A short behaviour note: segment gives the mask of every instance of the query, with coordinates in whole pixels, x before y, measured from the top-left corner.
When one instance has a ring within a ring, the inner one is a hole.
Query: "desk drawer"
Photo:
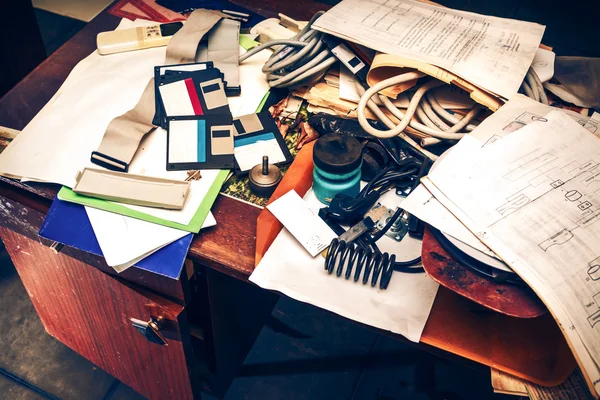
[[[187,360],[191,358],[191,344],[185,319],[184,307],[125,282],[64,254],[54,254],[52,250],[39,242],[16,233],[5,227],[0,227],[0,234],[28,293],[48,333],[135,390],[149,398],[162,399],[171,398],[184,399],[193,397]],[[150,341],[136,330],[129,318],[145,321],[160,319],[160,332],[166,341],[166,346]]]

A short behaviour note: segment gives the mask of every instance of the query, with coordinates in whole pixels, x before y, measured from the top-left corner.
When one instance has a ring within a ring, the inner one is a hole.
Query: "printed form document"
[[[490,145],[482,147],[479,140],[467,135],[422,182],[426,188],[475,235],[502,259],[532,287],[548,307],[563,331],[579,363],[596,392],[600,392],[600,242],[600,139],[563,112],[553,110],[542,119],[531,123]]]
[[[344,0],[320,17],[313,26],[317,30],[360,44],[384,53],[393,54],[432,64],[445,69],[482,88],[508,99],[517,92],[534,58],[544,32],[545,27],[539,24],[489,16],[460,11],[410,0]]]

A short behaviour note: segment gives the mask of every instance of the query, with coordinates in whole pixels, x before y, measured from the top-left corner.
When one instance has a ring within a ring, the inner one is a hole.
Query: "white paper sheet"
[[[333,239],[338,237],[329,226],[315,213],[309,208],[309,204],[302,199],[293,189],[268,205],[267,208],[283,225],[309,253],[313,258],[327,248]]]
[[[468,135],[482,142],[482,146],[486,146],[500,139],[532,122],[544,120],[546,115],[550,112],[558,109],[538,102],[523,95],[519,94],[514,96],[496,112],[486,119],[473,131]],[[569,110],[560,110],[564,113],[592,133],[600,137],[600,122],[594,119],[582,115]]]
[[[270,89],[270,87],[266,79],[266,75],[262,72],[262,68],[272,53],[272,51],[267,49],[262,51],[246,60],[239,65],[239,75],[241,90],[241,96],[236,96],[228,97],[229,107],[234,118],[244,115],[255,113],[263,98]],[[240,55],[246,52],[244,48],[240,46]]]
[[[534,122],[513,133],[494,145],[481,148],[480,142],[469,136],[465,137],[430,175],[422,182],[440,202],[499,256],[533,288],[548,307],[560,324],[583,369],[595,386],[596,391],[600,393],[600,342],[598,338],[600,329],[600,231],[600,140],[560,111],[552,111],[542,120]]]
[[[91,152],[96,150],[110,121],[135,106],[149,79],[153,77],[153,67],[164,63],[166,46],[149,49],[101,56],[96,51],[78,63],[59,90],[0,156],[0,173],[61,184],[73,188],[77,171],[94,165],[89,162]],[[135,23],[124,19],[119,26],[119,30],[149,24],[148,20]]]
[[[117,272],[121,272],[163,247],[183,237],[189,233],[184,231],[101,210],[85,206],[86,211],[101,249],[108,265],[113,267]],[[202,228],[216,225],[216,221],[210,212],[203,224]]]
[[[491,257],[497,258],[498,257],[473,234],[451,213],[421,184],[401,203],[404,210],[415,216],[430,225],[464,243],[482,252]]]
[[[476,85],[508,99],[516,94],[534,58],[545,28],[538,24],[470,13],[441,7],[410,0],[345,0],[328,11],[315,22],[313,28],[366,46],[381,52],[403,56],[439,66],[456,74]]]
[[[439,285],[424,274],[412,274],[394,273],[387,290],[380,289],[327,274],[324,270],[324,258],[320,256],[313,258],[297,242],[291,234],[284,228],[277,237],[251,276],[249,280],[264,288],[278,291],[297,300],[323,308],[350,319],[405,336],[411,341],[418,342],[431,309]],[[401,261],[420,253],[420,242],[413,240],[404,240],[399,244],[390,238],[384,237],[376,243],[384,251],[398,253]],[[305,198],[313,208],[323,207],[310,189]],[[384,204],[390,203],[385,199]]]

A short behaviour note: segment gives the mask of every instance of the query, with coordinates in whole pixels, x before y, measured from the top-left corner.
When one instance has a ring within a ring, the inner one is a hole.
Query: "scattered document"
[[[86,206],[85,209],[103,254],[108,265],[114,268],[117,272],[121,272],[158,250],[190,233],[188,232],[160,225]],[[216,221],[210,212],[203,224],[202,228],[216,225]]]
[[[397,55],[436,65],[452,72],[482,88],[508,99],[516,94],[533,60],[543,35],[545,27],[539,24],[495,17],[460,11],[409,0],[344,0],[327,12],[316,21],[313,28],[385,53]]]
[[[546,114],[559,109],[540,103],[518,93],[495,113],[482,122],[469,136],[480,141],[482,146],[486,146],[496,142],[504,136],[521,128],[532,122],[545,120]],[[421,184],[401,203],[404,209],[432,226],[491,257],[498,257],[471,232]],[[598,121],[568,110],[560,110],[591,132],[600,134],[598,127]],[[444,155],[439,160],[440,165],[443,161]],[[433,169],[437,167],[437,162]]]
[[[291,190],[266,207],[292,234],[305,249],[314,257],[327,248],[333,239],[337,237],[335,233],[319,216],[310,209],[308,203],[303,200],[294,190]]]
[[[394,272],[388,288],[384,290],[357,282],[327,274],[324,268],[324,258],[320,256],[314,258],[301,247],[289,231],[283,228],[250,277],[251,281],[263,288],[278,291],[297,300],[320,307],[359,322],[402,335],[414,342],[418,342],[430,312],[439,285],[425,274],[409,274]],[[411,256],[420,253],[421,242],[408,238],[399,243],[384,235],[377,243],[382,251]],[[310,190],[304,198],[311,208],[319,208],[324,206],[315,198],[314,191]],[[396,197],[392,190],[389,194]],[[381,200],[385,203],[385,194]],[[398,248],[400,244],[407,247]]]
[[[491,146],[481,147],[481,142],[469,135],[460,141],[436,169],[423,179],[423,183],[436,198],[486,245],[500,257],[534,289],[556,318],[590,383],[600,392],[600,340],[600,212],[600,140],[561,111],[551,111],[543,119],[531,123]]]

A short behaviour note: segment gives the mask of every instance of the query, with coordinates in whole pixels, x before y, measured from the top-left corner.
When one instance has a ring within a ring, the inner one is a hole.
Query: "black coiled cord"
[[[394,271],[406,273],[420,273],[424,272],[424,268],[414,266],[421,261],[421,257],[405,262],[398,262],[395,255],[391,255],[387,252],[383,253],[373,244],[370,245],[376,249],[374,250],[368,247],[345,242],[336,238],[332,240],[325,259],[324,268],[330,275],[335,271],[337,277],[341,276],[344,271],[344,279],[349,279],[353,275],[353,281],[358,282],[362,272],[362,283],[367,284],[370,278],[372,288],[376,285],[379,279],[379,287],[383,290],[387,289],[392,277]]]

